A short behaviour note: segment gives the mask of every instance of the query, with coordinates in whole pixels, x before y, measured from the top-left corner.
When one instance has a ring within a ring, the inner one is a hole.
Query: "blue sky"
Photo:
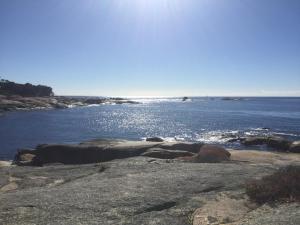
[[[175,96],[190,95],[194,96],[221,95],[300,96],[300,0],[295,0],[0,0],[0,77],[14,81],[46,84],[53,87],[56,94],[69,95],[147,96]]]

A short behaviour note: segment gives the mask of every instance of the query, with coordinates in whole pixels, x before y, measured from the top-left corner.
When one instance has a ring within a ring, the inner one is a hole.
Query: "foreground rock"
[[[49,225],[56,224],[95,224],[112,225],[119,224],[130,225],[134,224],[169,225],[212,224],[220,224],[220,221],[227,224],[267,224],[298,224],[299,218],[299,203],[270,206],[261,206],[250,203],[245,194],[244,185],[247,180],[264,176],[272,173],[283,164],[300,164],[300,154],[294,154],[248,151],[230,151],[231,160],[223,163],[193,163],[167,159],[158,159],[140,156],[99,163],[80,165],[68,165],[50,164],[43,167],[32,167],[6,166],[0,168],[0,224],[13,225],[45,224]],[[134,151],[141,146],[145,148],[153,148],[157,143],[98,140],[81,144],[83,147],[94,146],[120,149],[122,147]],[[159,148],[177,146],[185,147],[184,143],[171,144],[167,143],[161,143]]]
[[[102,162],[110,161],[114,159],[120,159],[144,155],[143,156],[166,159],[172,159],[185,156],[191,156],[198,152],[203,144],[201,143],[186,143],[174,142],[164,143],[148,142],[134,141],[112,140],[94,140],[96,141],[91,141],[77,145],[39,145],[34,149],[25,149],[18,152],[15,157],[15,164],[20,165],[41,166],[45,164],[53,163],[74,164],[82,164]]]

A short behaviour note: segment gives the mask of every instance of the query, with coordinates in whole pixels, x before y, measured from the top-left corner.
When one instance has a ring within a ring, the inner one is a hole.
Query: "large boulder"
[[[196,160],[197,162],[206,163],[216,163],[224,161],[229,161],[230,159],[231,153],[226,150],[222,147],[214,145],[205,145],[203,146],[202,146],[197,156],[196,155]]]
[[[141,155],[154,158],[167,159],[172,159],[180,157],[193,156],[194,154],[190,152],[186,151],[176,150],[168,150],[160,148],[152,148],[146,151],[146,152]]]
[[[289,152],[298,153],[300,153],[300,141],[295,141],[290,145],[289,149]]]

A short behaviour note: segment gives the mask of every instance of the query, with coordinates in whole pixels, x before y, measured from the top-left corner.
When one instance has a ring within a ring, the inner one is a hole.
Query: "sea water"
[[[48,143],[76,143],[97,138],[114,138],[134,140],[143,140],[147,137],[159,136],[169,141],[175,140],[184,141],[191,141],[222,144],[236,149],[244,148],[237,142],[227,142],[234,138],[239,137],[258,135],[273,135],[282,136],[291,140],[300,140],[300,98],[245,98],[233,100],[226,100],[216,97],[194,97],[182,102],[182,98],[140,98],[134,99],[142,104],[101,105],[95,105],[88,107],[81,107],[57,110],[44,110],[11,112],[0,116],[0,159],[11,159],[19,148],[34,148],[37,144]]]

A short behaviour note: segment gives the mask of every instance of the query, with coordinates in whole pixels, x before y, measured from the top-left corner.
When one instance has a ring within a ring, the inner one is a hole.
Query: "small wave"
[[[200,134],[197,135],[196,140],[197,141],[207,143],[217,143],[222,144],[226,143],[231,140],[237,138],[242,134],[240,131],[236,130],[227,131],[223,131],[217,130],[219,131],[211,131]]]
[[[263,127],[261,128],[253,128],[250,130],[259,131],[268,131],[271,129],[269,128]]]
[[[289,133],[279,132],[272,132],[272,134],[276,135],[289,136],[296,137],[300,137],[300,135],[296,134]]]

